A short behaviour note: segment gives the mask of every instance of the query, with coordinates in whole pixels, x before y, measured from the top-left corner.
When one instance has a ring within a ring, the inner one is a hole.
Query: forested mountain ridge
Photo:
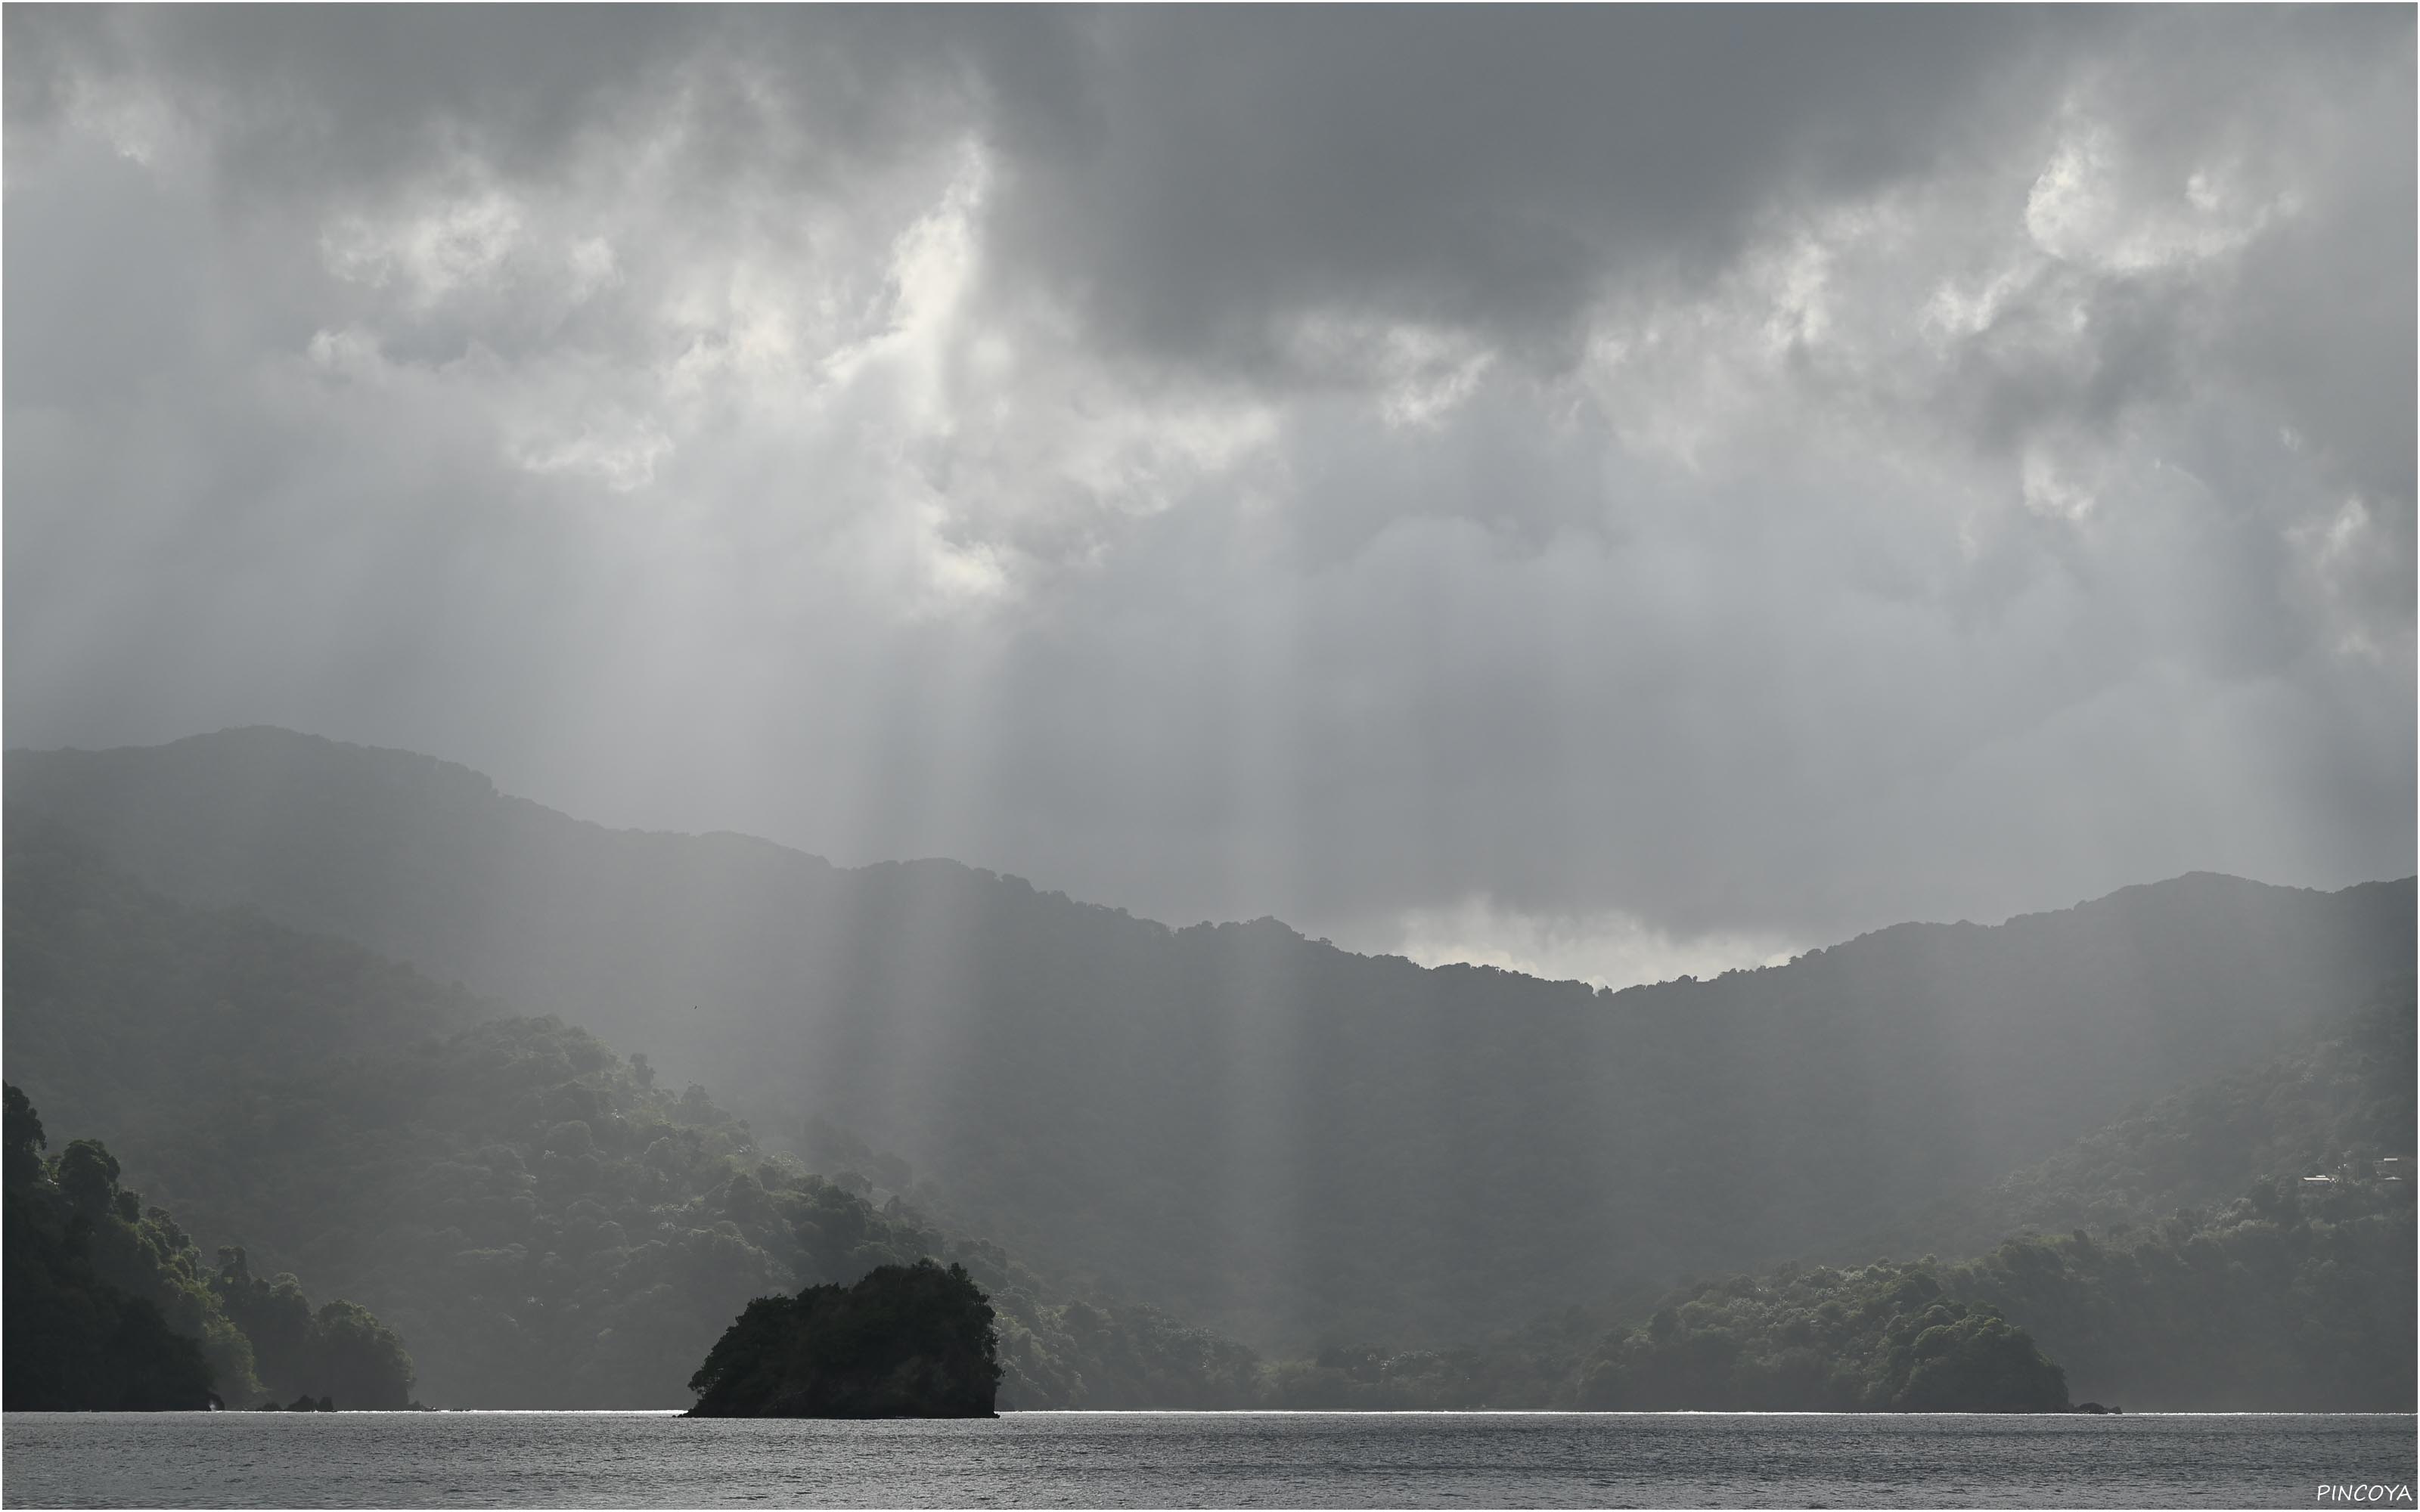
[[[2415,986],[2408,973],[2355,1004],[2286,1034],[2267,1055],[2138,1106],[1959,1204],[1908,1223],[1893,1253],[1928,1249],[1966,1257],[1947,1265],[1930,1257],[1900,1270],[1934,1277],[1946,1295],[1989,1308],[2023,1327],[2065,1371],[2073,1393],[2142,1410],[2410,1412],[2418,1403],[2412,1350],[2420,1267],[2410,1164],[2415,1108]],[[1838,1292],[1844,1273],[1818,1267],[1811,1273],[1816,1300]],[[2381,1180],[2377,1161],[2405,1156],[2406,1175]],[[1767,1363],[1788,1356],[1789,1326],[1781,1326]],[[1697,1288],[1700,1298],[1739,1292],[1729,1283]]]
[[[180,906],[68,851],[18,848],[9,858],[7,1035],[10,1073],[57,1088],[75,1126],[117,1129],[133,1174],[214,1242],[250,1242],[252,1264],[328,1277],[405,1326],[435,1401],[499,1405],[676,1404],[676,1376],[746,1298],[927,1253],[963,1260],[999,1299],[1009,1405],[1395,1407],[1632,1405],[1912,1405],[1922,1334],[1980,1349],[1979,1362],[2029,1358],[1973,1317],[1987,1305],[2030,1335],[2077,1393],[2145,1407],[2408,1407],[2412,1210],[2386,1185],[2309,1196],[2294,1183],[2316,1151],[2335,1160],[2410,1127],[2412,1011],[2410,981],[2317,1023],[2263,1057],[2141,1106],[2000,1185],[2061,1211],[2111,1215],[2114,1232],[1939,1247],[1973,1260],[1793,1267],[1690,1285],[1667,1299],[1541,1318],[1524,1334],[1438,1350],[1403,1328],[1364,1333],[1398,1344],[1330,1346],[1263,1369],[1249,1352],[1140,1308],[1068,1302],[992,1246],[952,1239],[895,1203],[882,1209],[765,1152],[698,1088],[675,1097],[584,1033],[551,1020],[524,1020],[343,943],[303,936],[248,913]],[[2169,1192],[2155,1174],[2179,1165],[2225,1197],[2204,1211],[2128,1219]],[[859,1148],[851,1163],[899,1182],[895,1164]],[[1623,1283],[1606,1269],[1571,1293],[1584,1299]],[[1839,1360],[1810,1373],[1808,1350]]]
[[[168,901],[61,845],[14,845],[8,856],[6,1060],[59,1126],[110,1128],[127,1170],[208,1244],[241,1247],[209,1276],[181,1227],[161,1227],[155,1246],[180,1254],[198,1329],[212,1304],[277,1327],[300,1293],[258,1277],[291,1269],[367,1304],[410,1340],[427,1400],[441,1406],[676,1407],[703,1352],[751,1298],[933,1256],[967,1265],[997,1300],[1006,1405],[1232,1407],[1251,1401],[1257,1365],[1248,1350],[1144,1307],[1077,1301],[985,1242],[948,1235],[894,1199],[881,1208],[756,1147],[748,1131],[693,1085],[675,1096],[652,1072],[556,1018],[522,1019],[347,943],[304,935],[243,910],[204,910]]]
[[[2071,1395],[2139,1410],[2410,1412],[2414,1405],[2415,1228],[2412,1181],[2378,1176],[2377,1156],[2409,1149],[2412,1133],[2414,997],[2409,976],[2354,1010],[2330,1015],[2250,1066],[2217,1075],[2128,1114],[1933,1222],[1993,1237],[1943,1244],[1945,1258],[1782,1265],[1688,1281],[1660,1298],[1635,1292],[1594,1308],[1572,1307],[1476,1344],[1441,1351],[1364,1341],[1272,1367],[1271,1400],[1298,1408],[1459,1409],[1484,1407],[1831,1410],[1912,1405],[1950,1381],[1914,1380],[1917,1361],[1968,1356],[1956,1378],[2013,1385],[1995,1399],[2019,1401],[2040,1372],[1982,1319],[2001,1317],[2062,1370]],[[2011,1213],[2088,1215],[2089,1228],[2013,1235]]]
[[[844,870],[760,841],[608,831],[500,795],[477,774],[427,758],[253,729],[138,750],[8,754],[10,834],[61,831],[175,897],[253,905],[273,919],[345,937],[521,1007],[556,1012],[713,1088],[773,1146],[798,1143],[809,1109],[913,1162],[956,1216],[1059,1274],[1090,1272],[1130,1293],[1289,1353],[1326,1335],[1463,1339],[1609,1288],[1799,1255],[1856,1260],[1862,1241],[2039,1160],[2130,1106],[2234,1066],[2410,965],[2413,895],[2409,880],[2321,894],[2198,874],[1996,926],[1902,924],[1772,969],[1607,994],[1493,971],[1352,956],[1269,921],[1173,930],[941,861]]]
[[[1949,1254],[1981,1253],[2010,1237],[2084,1229],[2120,1235],[2161,1224],[2181,1210],[2225,1207],[2259,1184],[2306,1176],[2368,1175],[2368,1164],[2381,1156],[2411,1154],[2420,1106],[2415,1091],[2415,982],[2408,973],[2353,1007],[2327,1013],[2247,1064],[2143,1103],[2048,1158],[1904,1221],[1876,1243],[1904,1253],[1919,1247]]]
[[[2303,1193],[2293,1176],[2257,1180],[2241,1198],[2211,1209],[2188,1209],[2121,1235],[2073,1234],[2010,1241],[1988,1254],[1941,1271],[1954,1294],[1992,1305],[2026,1328],[2065,1368],[2075,1392],[2138,1410],[2283,1412],[2412,1412],[2414,1406],[2414,1210],[2409,1184],[2361,1182],[2320,1194]]]
[[[2210,1211],[2187,1210],[2118,1238],[2085,1232],[2010,1241],[1969,1260],[1872,1261],[1847,1267],[1791,1265],[1694,1283],[1668,1296],[1648,1319],[1611,1331],[1579,1365],[1552,1403],[1593,1409],[1948,1410],[2048,1391],[2033,1352],[2059,1366],[2068,1394],[2136,1411],[2410,1412],[2414,1406],[2414,1211],[2409,1188],[2369,1181],[2312,1196],[2288,1177],[2255,1182],[2243,1196]],[[1497,1360],[1474,1379],[1514,1374]]]

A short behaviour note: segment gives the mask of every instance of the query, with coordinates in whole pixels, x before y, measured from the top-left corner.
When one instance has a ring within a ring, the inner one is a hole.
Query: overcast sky
[[[2414,39],[2412,9],[998,11],[69,9],[6,9],[6,720],[9,746],[139,744],[264,722],[457,759],[548,805],[613,825],[753,831],[845,862],[942,854],[1172,922],[1273,915],[1343,945],[1624,982],[1755,962],[1906,918],[1997,919],[2198,868],[2326,887],[2414,869]]]

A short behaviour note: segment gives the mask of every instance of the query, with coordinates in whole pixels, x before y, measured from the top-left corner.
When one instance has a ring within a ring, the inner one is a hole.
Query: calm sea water
[[[953,1506],[1564,1505],[2315,1506],[2320,1484],[2414,1485],[2416,1431],[2412,1415],[2029,1417],[1664,1414],[1019,1413],[986,1422],[696,1421],[636,1413],[8,1414],[0,1425],[0,1497],[9,1506],[812,1505]]]

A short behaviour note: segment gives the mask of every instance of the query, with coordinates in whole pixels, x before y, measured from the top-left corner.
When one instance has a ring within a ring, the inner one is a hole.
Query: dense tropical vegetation
[[[1337,1345],[1265,1371],[1269,1405],[1308,1409],[1552,1408],[1757,1411],[2052,1411],[2072,1396],[2143,1410],[2410,1412],[2418,1404],[2412,1359],[2415,1232],[2411,1194],[2399,1182],[2356,1181],[2313,1196],[2292,1180],[2257,1182],[2247,1196],[2212,1211],[2179,1213],[2121,1242],[2086,1233],[2011,1241],[1975,1260],[1787,1266],[1695,1282],[1609,1323],[1605,1312],[1577,1310],[1472,1346],[1448,1350]]]
[[[214,1405],[248,1406],[275,1392],[360,1409],[399,1409],[408,1406],[414,1372],[399,1338],[364,1307],[337,1300],[314,1312],[296,1277],[252,1278],[240,1250],[221,1251],[218,1272],[206,1269],[192,1240],[170,1214],[120,1184],[121,1165],[100,1141],[79,1137],[49,1158],[47,1131],[29,1098],[14,1085],[7,1086],[7,1395],[10,1410],[196,1410]]]
[[[2289,1034],[2249,1063],[2138,1104],[2040,1163],[2012,1171],[1963,1198],[1909,1215],[1872,1241],[1884,1248],[1934,1248],[1946,1253],[1978,1253],[2013,1235],[2065,1234],[2079,1228],[2122,1236],[2159,1226],[2180,1211],[2224,1208],[2259,1184],[2292,1176],[2366,1177],[2368,1161],[2381,1155],[2411,1154],[2415,1119],[2414,982],[2407,971],[2350,1008],[2322,1013],[2309,1029]]]
[[[1917,1379],[1906,1328],[1939,1305],[2018,1381],[2040,1380],[2001,1329],[2023,1332],[2079,1396],[2145,1409],[2410,1411],[2420,1402],[2410,1347],[2415,1329],[2415,1208],[2409,1180],[2378,1178],[2374,1162],[2412,1128],[2414,1003],[2409,979],[2260,1060],[2142,1107],[1984,1196],[2045,1211],[2120,1215],[2102,1228],[2009,1238],[1971,1260],[1788,1266],[1692,1283],[1654,1302],[1637,1293],[1456,1350],[1340,1346],[1270,1370],[1273,1400],[1295,1407],[1448,1408],[1528,1406],[1854,1410],[1939,1401],[1946,1370],[1966,1370],[1978,1358],[1961,1351]],[[2154,1194],[2201,1195],[2222,1176],[2236,1179],[2236,1196],[2139,1218]],[[1951,1214],[1971,1224],[1983,1200]]]
[[[2138,1408],[2231,1411],[2412,1411],[2420,1402],[2413,1379],[2415,1213],[2408,1184],[2359,1180],[2311,1196],[2289,1177],[2255,1182],[2245,1196],[2213,1210],[2180,1212],[2121,1239],[2087,1233],[2014,1241],[1945,1273],[1944,1281],[1957,1294],[1993,1305],[2023,1323],[2065,1367],[2077,1393]]]
[[[64,1165],[100,1216],[70,1236],[62,1187],[47,1230],[202,1350],[210,1379],[366,1405],[394,1392],[337,1368],[409,1341],[425,1396],[445,1405],[664,1406],[744,1307],[927,1258],[962,1266],[993,1307],[1001,1406],[1345,1407],[2051,1401],[2043,1356],[2077,1396],[2143,1406],[2412,1406],[2412,1219],[2407,1188],[2371,1179],[2374,1157],[2410,1153],[2413,1062],[2410,883],[2320,895],[2193,877],[2007,925],[1899,928],[1770,970],[1611,995],[1492,972],[1349,958],[1271,923],[1172,932],[943,863],[848,872],[737,837],[634,836],[574,825],[442,764],[253,731],[156,751],[9,756],[5,1035],[9,1072],[62,1126],[108,1130],[112,1149],[34,1157],[28,1196]],[[532,1017],[365,949],[369,936],[484,987],[516,981],[557,1012]],[[741,1088],[753,1119],[661,1069],[711,1065]],[[622,1024],[646,1052],[623,1057],[580,1023]],[[353,1300],[312,1310],[293,1274]],[[1190,1319],[1252,1330],[1270,1358]],[[120,1198],[131,1180],[179,1216]]]
[[[747,1119],[755,1148],[809,1156],[808,1115],[854,1132],[914,1176],[858,1172],[954,1233],[979,1233],[1098,1294],[1141,1299],[1289,1354],[1327,1335],[1444,1348],[1600,1292],[1803,1256],[1833,1260],[1988,1246],[2011,1230],[1921,1234],[1910,1219],[2043,1159],[2136,1103],[2235,1067],[2411,963],[2414,900],[2408,881],[2322,894],[2195,875],[1998,926],[1902,925],[1768,969],[1607,994],[1493,971],[1352,956],[1270,922],[1172,930],[942,861],[844,870],[760,841],[608,831],[505,796],[460,766],[271,731],[238,731],[139,751],[10,753],[7,793],[12,834],[56,826],[173,897],[251,906],[592,1030]]]
[[[208,1408],[215,1375],[239,1375],[238,1388],[252,1385],[247,1350],[231,1332],[220,1334],[217,1368],[192,1331],[172,1330],[155,1297],[137,1295],[110,1279],[126,1273],[125,1258],[151,1249],[155,1234],[143,1232],[140,1202],[122,1204],[114,1164],[89,1141],[78,1141],[54,1161],[44,1156],[48,1137],[37,1112],[17,1087],[6,1088],[5,1207],[5,1392],[8,1411],[144,1411]],[[174,1278],[163,1275],[144,1290],[183,1293]],[[189,1295],[189,1318],[207,1311],[207,1290]]]
[[[1851,1271],[1790,1271],[1704,1285],[1657,1310],[1644,1326],[1612,1336],[1583,1370],[1576,1388],[1579,1406],[1608,1410],[2055,1412],[2070,1406],[2064,1373],[2042,1355],[2031,1336],[1990,1307],[1960,1302],[1927,1269],[1881,1263]]]
[[[934,1257],[964,1265],[993,1298],[1011,1406],[1241,1405],[1250,1399],[1255,1362],[1247,1350],[1128,1301],[1078,1298],[1014,1262],[995,1244],[953,1236],[854,1175],[830,1181],[766,1150],[700,1088],[663,1088],[643,1057],[627,1061],[559,1018],[523,1019],[345,944],[299,934],[242,911],[198,910],[171,903],[68,849],[19,843],[8,853],[8,1059],[47,1103],[124,1132],[119,1148],[195,1230],[231,1242],[215,1279],[193,1260],[193,1287],[263,1331],[262,1379],[286,1392],[298,1317],[288,1272],[325,1279],[410,1338],[427,1398],[442,1405],[667,1406],[686,1399],[681,1386],[706,1348],[751,1298]],[[341,1305],[312,1316],[320,1336],[359,1334]],[[370,1406],[359,1385],[324,1393]]]
[[[274,1401],[307,1398],[353,1409],[393,1411],[410,1407],[415,1370],[399,1336],[358,1303],[334,1300],[314,1310],[295,1275],[287,1272],[265,1278],[251,1274],[246,1252],[239,1246],[219,1249],[220,1267],[209,1284],[223,1312],[251,1344],[257,1377]]]

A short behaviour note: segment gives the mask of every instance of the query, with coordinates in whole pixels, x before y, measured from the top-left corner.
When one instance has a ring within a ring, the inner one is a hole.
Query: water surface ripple
[[[698,1421],[640,1413],[236,1414],[8,1414],[0,1424],[8,1506],[2315,1506],[2319,1484],[2414,1484],[2412,1415],[2129,1415],[2125,1417],[1678,1414],[1018,1413],[981,1422]]]

